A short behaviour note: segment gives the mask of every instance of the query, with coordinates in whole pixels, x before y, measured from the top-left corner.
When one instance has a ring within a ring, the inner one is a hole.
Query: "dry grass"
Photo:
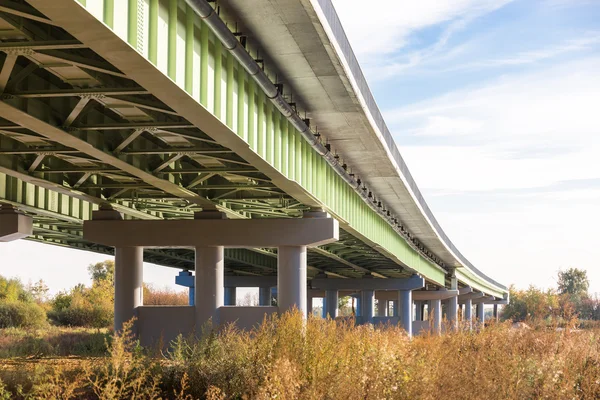
[[[312,318],[305,325],[297,314],[264,321],[260,328],[252,332],[240,332],[231,326],[213,332],[208,326],[198,338],[179,339],[164,357],[156,358],[139,348],[129,335],[113,338],[110,354],[106,358],[44,360],[35,364],[22,359],[14,359],[0,366],[0,398],[24,397],[29,393],[32,398],[74,398],[265,399],[435,399],[441,398],[464,399],[480,398],[491,399],[600,399],[600,334],[599,330],[559,331],[548,329],[513,329],[509,323],[488,326],[481,332],[462,331],[442,336],[427,335],[408,340],[402,330],[392,327],[380,329]]]
[[[42,329],[28,329],[12,328],[0,329],[0,358],[23,357],[34,358],[64,356],[103,356],[107,354],[107,341],[110,337],[108,329],[72,328],[49,326]]]
[[[184,291],[174,291],[166,288],[162,289],[156,289],[149,285],[144,285],[144,305],[188,305],[188,294]]]

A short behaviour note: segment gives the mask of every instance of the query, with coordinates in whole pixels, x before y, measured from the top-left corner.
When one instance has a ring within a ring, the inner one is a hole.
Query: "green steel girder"
[[[66,194],[53,191],[20,180],[0,172],[0,202],[13,205],[34,217],[34,234],[29,240],[113,255],[114,249],[85,241],[82,235],[82,222],[90,218],[92,211],[98,209],[97,205]],[[226,273],[233,274],[271,275],[276,273],[276,251],[265,249],[225,249]],[[309,268],[313,273],[324,272],[337,277],[345,277],[360,276],[355,272],[360,268],[338,256],[331,256],[326,249],[309,249]],[[141,204],[120,200],[112,203],[113,207],[124,213],[125,218],[162,218],[166,214],[178,213],[177,218],[193,218],[193,210],[182,208],[175,210],[173,206],[163,201],[148,201],[144,210],[133,209]],[[194,252],[187,249],[146,249],[144,255],[146,262],[178,268],[194,269]],[[345,232],[342,237],[348,236]]]
[[[250,153],[227,147],[211,132],[204,132],[146,88],[133,81],[126,73],[83,46],[68,33],[59,29],[48,30],[41,21],[13,14],[7,20],[17,29],[26,30],[31,47],[18,56],[10,72],[0,109],[14,114],[9,120],[29,119],[23,127],[0,119],[0,172],[17,179],[20,185],[44,192],[39,197],[61,195],[89,205],[113,204],[131,218],[191,218],[194,211],[213,206],[236,218],[298,217],[308,207],[321,206],[338,218],[348,237],[343,243],[309,252],[309,262],[314,268],[348,277],[362,275],[364,270],[387,277],[406,276],[411,269],[421,273],[430,281],[444,286],[446,272],[416,251],[362,200],[306,143],[295,129],[279,114],[233,57],[228,55],[204,23],[174,0],[122,0],[128,7],[115,7],[102,0],[97,0],[106,6],[97,17],[228,127],[230,132],[245,144]],[[48,60],[73,68],[86,77],[88,83],[81,87],[81,81],[65,79]],[[246,155],[258,155],[269,168],[246,161]],[[481,288],[495,295],[493,286],[466,276]],[[26,208],[39,204],[29,198],[13,202]],[[35,49],[33,42],[64,47]],[[290,191],[288,182],[303,192]],[[285,188],[280,186],[281,177],[286,180]],[[64,153],[44,151],[57,148]],[[260,268],[250,273],[266,273]],[[11,200],[0,193],[0,199]]]
[[[143,8],[148,6],[148,13],[138,13],[136,23],[139,33],[124,35],[125,30],[130,33],[129,24],[135,18],[122,19],[123,27],[113,25],[112,29],[155,65],[214,115],[218,117],[258,155],[280,174],[299,185],[317,204],[325,207],[343,222],[347,223],[347,228],[400,263],[422,273],[431,280],[443,284],[446,271],[434,265],[415,250],[363,201],[307,144],[295,130],[266,99],[262,91],[255,87],[254,82],[230,55],[225,56],[217,40],[200,19],[176,1],[156,1],[148,3],[141,1],[129,0],[129,10],[133,9],[132,2]],[[109,25],[110,15],[95,15]],[[140,46],[140,39],[148,37],[148,46]],[[183,43],[182,51],[178,51],[177,42]],[[166,61],[158,57],[158,53],[166,55]]]

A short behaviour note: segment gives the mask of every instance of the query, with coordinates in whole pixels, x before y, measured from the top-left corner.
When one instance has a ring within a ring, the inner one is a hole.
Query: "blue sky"
[[[376,99],[410,169],[441,225],[461,251],[478,267],[500,282],[525,287],[531,284],[552,288],[558,269],[574,266],[588,270],[592,290],[600,292],[600,247],[597,243],[597,230],[600,222],[600,126],[598,119],[600,100],[600,2],[571,0],[528,1],[523,0],[379,1],[370,3],[365,12],[365,3],[357,0],[333,0]]]
[[[600,292],[600,247],[597,243],[600,223],[600,2],[572,0],[527,1],[523,0],[402,0],[333,0],[337,10],[378,103],[409,167],[441,225],[460,250],[479,268],[500,282],[525,287],[531,284],[552,288],[558,269],[572,266],[587,269],[593,291]],[[88,280],[86,266],[107,256],[22,241],[2,245],[3,255],[7,255],[0,266],[0,274],[18,276],[24,281],[44,279],[54,292]],[[159,287],[172,286],[177,270],[146,265],[145,280]]]

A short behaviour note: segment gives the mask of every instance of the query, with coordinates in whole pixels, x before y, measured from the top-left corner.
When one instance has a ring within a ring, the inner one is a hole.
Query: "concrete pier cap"
[[[33,221],[32,217],[26,215],[15,208],[12,205],[4,203],[0,203],[0,242],[9,242],[27,237],[33,234]]]
[[[317,246],[331,243],[339,240],[339,222],[333,218],[317,217],[311,212],[306,218],[286,219],[222,219],[219,212],[199,212],[195,219],[183,220],[121,220],[104,218],[107,211],[94,211],[93,219],[84,222],[84,239],[99,244],[117,247],[131,247],[140,246],[149,248],[219,246],[234,248],[252,248],[290,246]],[[320,214],[326,216],[325,212]]]

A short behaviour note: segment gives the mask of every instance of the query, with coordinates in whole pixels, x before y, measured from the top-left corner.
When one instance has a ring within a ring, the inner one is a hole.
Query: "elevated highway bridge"
[[[458,302],[466,304],[464,314],[471,318],[471,303],[478,298],[489,304],[506,304],[508,289],[473,266],[450,241],[434,217],[409,172],[373,98],[330,0],[230,0],[210,3],[204,0],[0,0],[0,204],[0,241],[16,237],[95,252],[116,254],[123,287],[116,290],[127,301],[116,306],[124,319],[142,304],[135,288],[141,281],[141,260],[186,270],[205,268],[215,271],[202,286],[218,298],[209,308],[198,304],[203,294],[196,290],[196,313],[192,318],[219,317],[224,278],[245,277],[249,283],[279,276],[279,303],[306,309],[307,294],[330,299],[328,311],[333,317],[334,281],[354,280],[340,286],[361,293],[361,315],[372,322],[374,300],[389,301],[375,292],[387,290],[430,292],[416,295],[415,302],[431,300],[430,309],[455,320]],[[166,240],[167,222],[197,221],[184,228],[195,240],[175,234],[179,241]],[[399,319],[414,319],[412,297],[398,297],[394,312]],[[32,228],[13,222],[17,211],[31,218]],[[210,228],[223,243],[211,242],[211,235],[193,233]],[[200,249],[220,248],[199,261]],[[287,226],[302,217],[316,223]],[[389,309],[380,308],[379,317],[394,317]],[[332,228],[328,238],[312,231]],[[233,240],[227,229],[243,232]],[[326,228],[315,220],[331,218]],[[293,277],[281,270],[303,271]],[[403,306],[408,315],[397,313]]]

